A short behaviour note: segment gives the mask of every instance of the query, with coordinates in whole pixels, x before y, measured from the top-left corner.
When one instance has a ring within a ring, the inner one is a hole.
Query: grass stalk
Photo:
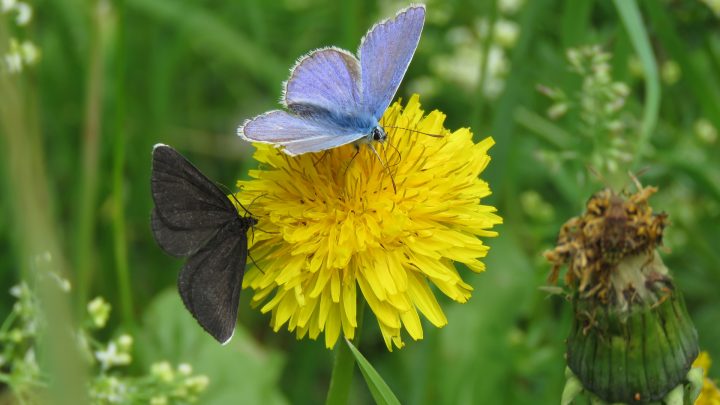
[[[117,0],[116,5],[116,26],[114,46],[115,50],[115,67],[114,82],[116,98],[115,102],[114,127],[113,131],[112,198],[113,205],[112,221],[113,243],[116,277],[118,285],[121,310],[124,322],[129,325],[134,325],[133,307],[128,260],[125,207],[125,182],[124,171],[126,159],[126,143],[127,135],[125,125],[126,120],[125,97],[125,23],[125,7],[124,0]]]
[[[629,36],[634,49],[640,59],[643,69],[646,83],[644,105],[640,131],[636,146],[632,170],[637,170],[640,165],[644,156],[644,152],[650,142],[650,138],[656,126],[659,112],[661,94],[658,70],[645,26],[636,2],[632,0],[613,0],[620,15],[623,24]]]
[[[87,370],[79,355],[74,333],[76,329],[67,293],[59,289],[54,274],[65,276],[67,272],[64,254],[61,250],[51,204],[55,196],[50,196],[41,135],[37,124],[39,115],[31,96],[33,89],[21,74],[13,75],[0,73],[0,132],[3,136],[2,152],[4,156],[0,160],[7,165],[8,176],[6,193],[12,210],[12,217],[17,260],[22,271],[22,278],[36,283],[40,308],[47,320],[45,327],[48,333],[42,334],[38,341],[38,358],[43,375],[47,377],[48,385],[41,392],[42,403],[71,404],[86,403]],[[7,43],[8,39],[4,26],[0,24],[0,43]]]
[[[95,255],[95,231],[97,207],[98,169],[98,159],[102,122],[104,75],[103,50],[104,45],[102,24],[103,17],[97,4],[95,4],[92,15],[91,29],[93,38],[90,49],[86,87],[85,112],[84,120],[82,162],[80,176],[79,194],[76,215],[75,253],[74,261],[75,267],[76,305],[80,314],[88,299],[90,287],[92,283],[92,268]]]

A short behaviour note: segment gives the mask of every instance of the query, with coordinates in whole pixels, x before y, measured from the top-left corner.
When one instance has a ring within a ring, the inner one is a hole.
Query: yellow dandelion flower
[[[699,367],[703,369],[704,378],[703,381],[703,386],[699,396],[694,405],[720,405],[720,390],[717,386],[708,376],[708,372],[711,365],[711,360],[709,354],[706,352],[701,352],[693,364],[693,367]]]
[[[260,305],[263,313],[272,312],[271,324],[276,332],[285,325],[300,338],[307,335],[314,340],[323,331],[326,347],[333,347],[341,331],[349,339],[353,339],[357,325],[356,304],[360,293],[376,317],[388,349],[403,347],[401,328],[416,340],[424,337],[419,312],[438,328],[448,322],[434,295],[431,285],[455,301],[463,303],[470,298],[472,287],[464,282],[453,263],[458,261],[477,273],[486,269],[480,260],[489,250],[480,238],[497,236],[490,228],[502,222],[494,207],[480,204],[481,199],[490,195],[489,185],[478,177],[490,161],[487,151],[494,143],[491,137],[474,144],[470,130],[465,127],[452,133],[442,126],[446,115],[436,110],[425,116],[415,94],[403,109],[398,102],[387,109],[381,122],[389,133],[387,142],[373,145],[385,162],[386,168],[369,147],[348,145],[322,152],[291,157],[269,145],[256,144],[255,159],[260,162],[260,168],[249,172],[251,180],[238,182],[237,197],[259,220],[249,251],[260,268],[249,267],[242,286],[254,290],[253,305]],[[442,137],[425,136],[439,133]]]

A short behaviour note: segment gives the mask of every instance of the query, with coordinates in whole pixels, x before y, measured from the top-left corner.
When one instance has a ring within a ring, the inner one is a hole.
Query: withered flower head
[[[566,222],[560,231],[556,248],[544,254],[553,266],[549,281],[557,282],[561,266],[568,265],[564,279],[573,305],[573,325],[567,340],[567,362],[570,372],[565,392],[570,392],[579,380],[580,387],[603,401],[630,403],[664,400],[673,392],[681,392],[692,363],[698,353],[697,334],[685,308],[684,300],[656,249],[662,242],[663,232],[668,220],[666,213],[654,213],[647,200],[658,189],[638,186],[638,193],[622,196],[608,189],[596,193],[587,203],[585,213]]]
[[[605,189],[592,196],[587,204],[586,212],[581,216],[572,218],[564,224],[560,231],[556,248],[546,253],[546,257],[553,265],[549,281],[556,282],[561,266],[567,264],[569,269],[565,276],[565,284],[579,291],[583,297],[596,297],[606,303],[611,299],[618,299],[610,284],[618,268],[618,264],[625,258],[651,252],[662,242],[662,235],[667,222],[667,215],[663,213],[656,214],[647,202],[648,198],[658,190],[654,187],[645,187],[626,198],[609,189]]]

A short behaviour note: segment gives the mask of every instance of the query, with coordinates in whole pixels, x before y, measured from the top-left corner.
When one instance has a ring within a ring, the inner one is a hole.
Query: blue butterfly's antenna
[[[402,155],[398,148],[390,142],[388,142],[387,145],[393,148],[397,154],[398,158],[398,162],[391,165],[389,166],[392,167],[399,165],[402,159]],[[385,149],[386,162],[387,161],[389,161],[389,159],[387,159],[387,149]]]
[[[439,138],[443,138],[444,136],[445,135],[438,134],[434,134],[421,131],[402,127],[390,126],[383,126],[383,128],[396,129],[401,129],[412,132],[432,137]]]

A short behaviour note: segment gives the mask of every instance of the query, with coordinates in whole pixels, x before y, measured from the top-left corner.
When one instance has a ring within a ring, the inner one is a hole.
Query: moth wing
[[[231,339],[236,325],[240,291],[248,253],[246,228],[242,226],[237,221],[226,225],[201,249],[190,257],[179,273],[178,282],[178,290],[185,306],[201,326],[220,343],[225,344]]]
[[[168,253],[175,256],[186,256],[200,249],[208,240],[213,235],[227,223],[237,218],[238,214],[235,207],[225,194],[209,179],[179,153],[169,146],[159,144],[154,147],[153,154],[151,180],[151,192],[155,205],[151,220],[153,235],[160,246]]]

